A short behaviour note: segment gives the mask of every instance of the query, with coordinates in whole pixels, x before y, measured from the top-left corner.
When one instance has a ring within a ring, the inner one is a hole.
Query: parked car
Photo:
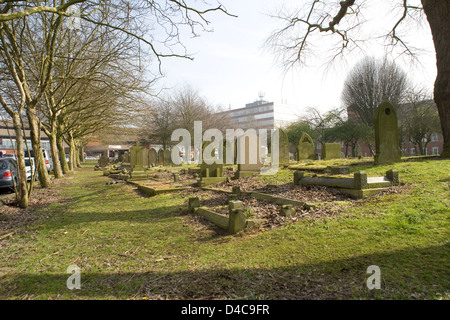
[[[16,155],[12,154],[5,154],[4,153],[3,158],[8,158],[12,159],[17,160],[17,159]]]
[[[47,168],[48,173],[49,172],[53,170],[53,161],[50,153],[48,150],[42,149],[43,155],[44,160]],[[34,155],[33,150],[30,150],[30,156],[34,158]]]
[[[14,185],[16,185],[17,187],[18,181],[18,173],[17,166],[15,160],[14,160],[10,158],[4,158],[0,159],[0,188],[9,188],[14,189]]]
[[[38,179],[38,172],[37,172],[35,163],[34,158],[30,158],[26,157],[25,160],[26,171],[27,181],[31,181],[32,177],[32,172],[34,172],[34,177],[36,182]]]

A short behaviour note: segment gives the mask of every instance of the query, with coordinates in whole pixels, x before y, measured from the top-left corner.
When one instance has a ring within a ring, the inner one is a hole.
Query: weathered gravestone
[[[164,165],[164,151],[163,149],[159,149],[158,152],[158,165],[162,165],[160,166]]]
[[[297,149],[295,145],[291,142],[289,144],[289,148],[290,160],[295,160],[293,161],[297,160]]]
[[[250,131],[243,135],[242,135],[237,138],[237,157],[238,169],[236,173],[236,178],[240,178],[252,174],[259,173],[262,167],[262,164],[260,160],[260,153],[259,138],[255,131]]]
[[[145,174],[145,169],[142,165],[142,161],[143,147],[141,147],[139,141],[138,141],[134,147],[130,148],[130,156],[131,174],[130,174],[132,179],[146,179],[147,177],[146,172]]]
[[[149,167],[155,167],[157,165],[158,157],[157,151],[153,148],[151,148],[148,153],[148,161]]]
[[[138,156],[140,159],[141,163],[144,168],[148,168],[149,166],[149,158],[148,160],[149,149],[147,148],[142,148],[138,154]]]
[[[166,150],[163,151],[163,165],[166,166],[170,166],[174,163],[172,163],[171,155],[171,151],[166,149]]]
[[[397,115],[392,105],[388,102],[384,102],[376,109],[374,117],[375,123],[375,142],[376,146],[375,163],[377,164],[397,162],[401,161],[401,152],[399,146],[399,136]]]
[[[236,140],[235,137],[233,141],[229,141],[225,139],[224,138],[223,145],[222,153],[221,157],[223,160],[223,164],[231,165],[236,164],[237,158]],[[221,151],[219,149],[219,155]]]
[[[315,154],[315,145],[313,139],[307,133],[303,133],[297,145],[297,161],[311,159],[309,160],[314,160]]]
[[[182,153],[180,148],[176,146],[171,150],[171,165],[176,166],[181,166],[184,160],[182,156]],[[172,159],[172,153],[174,153],[180,157],[180,162],[177,164],[175,161],[174,163],[174,159]]]
[[[202,145],[202,161],[200,171],[200,177],[204,178],[205,177],[222,177],[223,173],[223,164],[217,163],[218,162],[216,158],[215,157],[215,149],[211,149],[210,152],[205,152],[205,150],[211,143],[212,142],[205,141]]]
[[[273,148],[278,148],[278,164],[280,165],[284,165],[289,164],[289,140],[286,132],[282,129],[279,129],[275,131],[274,136],[272,140],[272,151],[271,149],[272,165],[273,165],[277,163],[275,157],[276,153]],[[277,139],[277,135],[278,137],[278,143],[276,143]]]
[[[140,146],[139,140],[137,143],[136,141],[136,146],[134,146],[130,148],[130,164],[133,172],[134,171],[144,171],[144,167],[142,165],[142,151],[144,148]]]
[[[100,167],[104,168],[105,167],[109,164],[109,158],[106,156],[101,156],[98,161]]]
[[[340,143],[325,143],[323,146],[322,155],[322,159],[324,160],[337,159],[341,158],[341,147]]]

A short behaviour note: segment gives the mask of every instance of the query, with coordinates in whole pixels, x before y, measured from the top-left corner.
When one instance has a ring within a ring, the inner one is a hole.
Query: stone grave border
[[[241,201],[235,200],[230,200],[228,204],[229,216],[213,211],[206,207],[201,207],[199,197],[190,197],[188,203],[188,212],[193,214],[197,214],[221,228],[227,231],[232,234],[236,234],[238,232],[248,228],[254,227],[261,223],[265,222],[265,219],[259,219],[248,217],[243,210],[244,209]]]
[[[316,208],[317,206],[316,204],[310,203],[305,202],[271,195],[264,192],[250,191],[241,191],[239,187],[234,187],[232,191],[214,188],[202,187],[203,190],[205,190],[230,194],[244,194],[251,197],[255,199],[262,200],[273,203],[279,205],[291,205],[297,207],[302,207],[308,210],[312,208]]]
[[[361,171],[354,173],[353,178],[325,177],[309,176],[305,176],[303,171],[298,170],[294,172],[294,185],[318,185],[335,188],[356,198],[362,198],[373,195],[385,190],[390,187],[399,185],[399,174],[397,170],[392,169],[387,171],[385,176],[381,177],[368,177],[367,173]]]
[[[181,191],[191,188],[189,187],[184,187],[166,188],[162,189],[154,188],[149,186],[138,184],[136,184],[139,191],[141,191],[150,196],[154,196],[162,194],[180,191]]]

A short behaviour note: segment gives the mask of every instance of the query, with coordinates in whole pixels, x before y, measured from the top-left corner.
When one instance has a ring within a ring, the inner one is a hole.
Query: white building
[[[272,129],[285,127],[298,119],[299,108],[295,106],[281,103],[264,101],[265,100],[259,100],[248,104],[243,108],[229,110],[221,113],[228,115],[234,128],[249,129],[251,128],[256,129]]]

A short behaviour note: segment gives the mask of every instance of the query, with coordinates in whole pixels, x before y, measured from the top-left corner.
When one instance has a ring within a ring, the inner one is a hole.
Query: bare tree
[[[7,90],[0,92],[0,102],[13,121],[16,135],[20,182],[20,205],[25,208],[28,204],[24,158],[23,135],[20,130],[22,123],[21,117],[26,110],[33,132],[40,132],[36,112],[37,105],[43,101],[52,101],[44,97],[52,78],[58,45],[57,41],[64,19],[73,14],[68,11],[72,6],[79,5],[79,19],[86,23],[104,27],[106,33],[123,34],[132,37],[137,43],[137,48],[141,48],[140,43],[159,63],[159,72],[161,72],[161,58],[173,57],[191,58],[180,40],[181,28],[187,27],[193,35],[197,35],[198,30],[205,30],[209,22],[205,17],[209,12],[218,11],[228,14],[224,7],[219,4],[215,7],[203,2],[194,6],[189,5],[184,1],[169,0],[163,1],[84,1],[80,0],[64,1],[19,1],[8,0],[0,2],[0,34],[1,68],[9,73],[2,79],[2,84]],[[30,76],[26,71],[31,68],[24,62],[24,48],[22,38],[31,22],[42,21],[43,34],[35,34],[41,47],[34,51],[41,57],[40,61],[39,74],[35,75],[36,82],[30,81]],[[68,121],[65,114],[57,114],[57,138],[60,157],[65,162],[64,151],[60,143],[65,133],[64,123]],[[40,145],[33,142],[34,155],[41,155]],[[32,134],[32,140],[39,141],[38,135]],[[38,15],[44,19],[29,19]],[[110,19],[105,21],[105,11]]]
[[[310,129],[311,137],[322,145],[327,142],[333,142],[338,140],[337,136],[333,135],[331,130],[335,125],[341,121],[342,117],[343,110],[333,109],[329,111],[324,113],[320,111],[320,109],[314,107],[310,107],[306,109],[306,114],[300,117],[300,123],[307,124]]]
[[[165,98],[156,99],[143,114],[141,123],[142,131],[142,137],[150,141],[162,143],[165,148],[173,144],[170,140],[171,134],[174,129],[181,128],[188,130],[193,140],[194,138],[194,123],[199,120],[202,124],[202,133],[208,129],[217,129],[223,132],[230,127],[230,121],[228,117],[220,113],[219,110],[210,105],[204,97],[202,97],[198,91],[189,85],[186,85],[167,93]]]
[[[174,119],[173,105],[169,99],[159,98],[155,98],[152,102],[148,103],[146,108],[141,112],[139,124],[140,130],[140,137],[144,140],[154,144],[161,144],[165,150],[167,148],[171,145],[171,134],[176,127]]]
[[[432,139],[432,135],[440,133],[439,117],[437,108],[430,95],[424,90],[419,90],[415,89],[408,92],[406,103],[402,105],[399,119],[400,125],[404,129],[404,134],[410,142],[417,146],[419,153],[423,155],[424,154],[428,144]]]
[[[360,31],[364,25],[363,14],[365,9],[361,5],[364,0],[313,0],[308,6],[294,12],[282,12],[277,16],[284,22],[284,26],[272,34],[268,41],[273,47],[277,55],[287,68],[297,63],[303,64],[309,53],[317,53],[311,48],[321,34],[330,36],[336,42],[329,42],[334,44],[334,49],[331,54],[331,59],[359,47],[359,41],[368,39],[359,39],[357,34],[365,34]],[[438,71],[434,89],[434,97],[439,113],[444,140],[444,150],[440,156],[450,158],[450,83],[448,73],[448,67],[450,63],[449,45],[450,41],[450,24],[448,20],[450,13],[450,7],[447,0],[422,0],[416,5],[410,0],[397,0],[403,11],[394,22],[387,32],[383,34],[378,33],[374,40],[386,39],[386,45],[399,48],[402,52],[414,57],[415,51],[400,35],[399,30],[408,20],[420,18],[420,14],[424,12],[432,32],[436,54]],[[380,30],[369,30],[372,35]],[[410,27],[409,32],[414,29]]]
[[[382,103],[386,101],[390,102],[396,109],[403,100],[408,86],[407,74],[394,63],[386,58],[380,60],[370,57],[366,57],[354,66],[348,75],[343,87],[342,96],[343,105],[361,121],[366,125],[372,127],[374,126],[374,113],[377,107]]]

